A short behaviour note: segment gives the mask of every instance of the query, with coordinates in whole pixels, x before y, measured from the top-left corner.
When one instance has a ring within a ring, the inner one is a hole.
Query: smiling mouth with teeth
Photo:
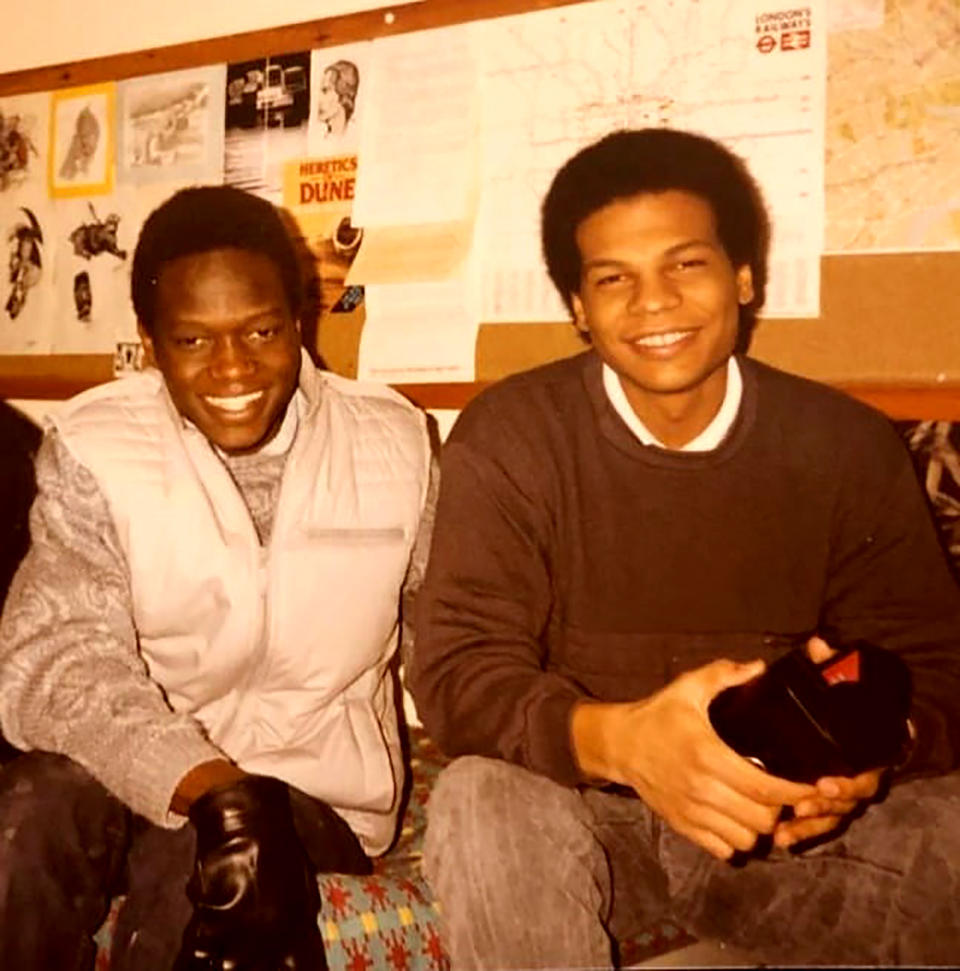
[[[646,347],[667,347],[677,343],[690,336],[691,331],[672,331],[642,336],[633,339],[631,343]]]
[[[242,395],[227,397],[204,396],[204,401],[209,405],[217,409],[230,412],[241,412],[253,403],[261,398],[265,392],[258,390]]]

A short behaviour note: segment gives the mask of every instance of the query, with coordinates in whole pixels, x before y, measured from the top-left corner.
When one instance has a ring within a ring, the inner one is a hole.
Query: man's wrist
[[[227,759],[215,759],[195,766],[181,778],[171,799],[170,810],[183,815],[187,815],[193,803],[207,792],[216,787],[233,784],[246,777],[248,774]]]
[[[612,769],[609,753],[610,745],[611,725],[622,706],[617,704],[587,700],[582,700],[575,703],[571,712],[570,727],[570,742],[574,760],[585,781],[603,784],[622,781]]]

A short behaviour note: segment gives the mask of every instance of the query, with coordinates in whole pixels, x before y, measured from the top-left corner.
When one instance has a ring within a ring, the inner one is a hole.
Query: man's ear
[[[137,332],[144,349],[144,365],[149,366],[158,367],[156,359],[153,340],[142,324],[138,322],[137,327]]]
[[[577,293],[570,294],[571,308],[573,315],[573,321],[576,328],[584,337],[589,338],[590,332],[589,327],[586,320],[586,316],[582,301]]]
[[[745,264],[736,271],[736,282],[738,303],[744,307],[753,301],[755,294],[752,277],[752,272],[749,264]]]

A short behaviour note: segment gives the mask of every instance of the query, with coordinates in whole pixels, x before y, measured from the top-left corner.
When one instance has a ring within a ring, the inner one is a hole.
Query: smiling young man
[[[434,539],[417,613],[412,689],[425,727],[454,760],[432,792],[424,865],[442,904],[453,965],[466,968],[597,967],[617,962],[616,942],[669,915],[696,935],[722,939],[773,963],[950,963],[960,951],[960,897],[947,890],[960,880],[960,775],[960,593],[949,574],[906,452],[884,417],[830,389],[770,368],[742,355],[765,290],[766,217],[757,189],[739,159],[712,140],[676,130],[617,132],[579,152],[557,173],[543,204],[542,235],[548,272],[592,348],[584,354],[510,378],[484,393],[464,411],[445,445]],[[722,689],[745,682],[789,649],[802,644],[816,661],[861,638],[900,653],[912,672],[913,748],[900,765],[803,784],[769,775],[724,744],[709,724],[707,705]]]
[[[299,325],[302,296],[298,258],[276,210],[263,200],[225,186],[181,190],[156,210],[144,224],[133,261],[132,296],[150,366],[144,373],[88,391],[63,405],[46,433],[37,461],[39,495],[31,513],[31,547],[11,589],[0,632],[0,718],[4,734],[23,751],[0,775],[0,967],[92,968],[95,932],[114,893],[125,890],[110,967],[141,971],[324,968],[315,871],[366,872],[394,835],[403,771],[389,662],[398,640],[400,600],[428,490],[430,457],[423,416],[392,391],[318,371],[301,348]]]

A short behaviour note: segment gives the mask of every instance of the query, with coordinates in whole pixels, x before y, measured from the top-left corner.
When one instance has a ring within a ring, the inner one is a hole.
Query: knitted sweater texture
[[[906,450],[885,417],[833,390],[741,358],[745,392],[735,424],[717,450],[706,453],[674,452],[640,444],[612,409],[602,389],[599,359],[591,352],[505,380],[466,408],[445,446],[432,554],[417,607],[417,640],[411,684],[423,724],[448,753],[503,757],[569,785],[583,782],[569,747],[571,707],[581,698],[621,701],[646,697],[682,673],[720,657],[770,660],[817,632],[836,647],[860,637],[901,652],[912,669],[918,743],[905,775],[956,768],[960,751],[960,593],[949,572]]]

